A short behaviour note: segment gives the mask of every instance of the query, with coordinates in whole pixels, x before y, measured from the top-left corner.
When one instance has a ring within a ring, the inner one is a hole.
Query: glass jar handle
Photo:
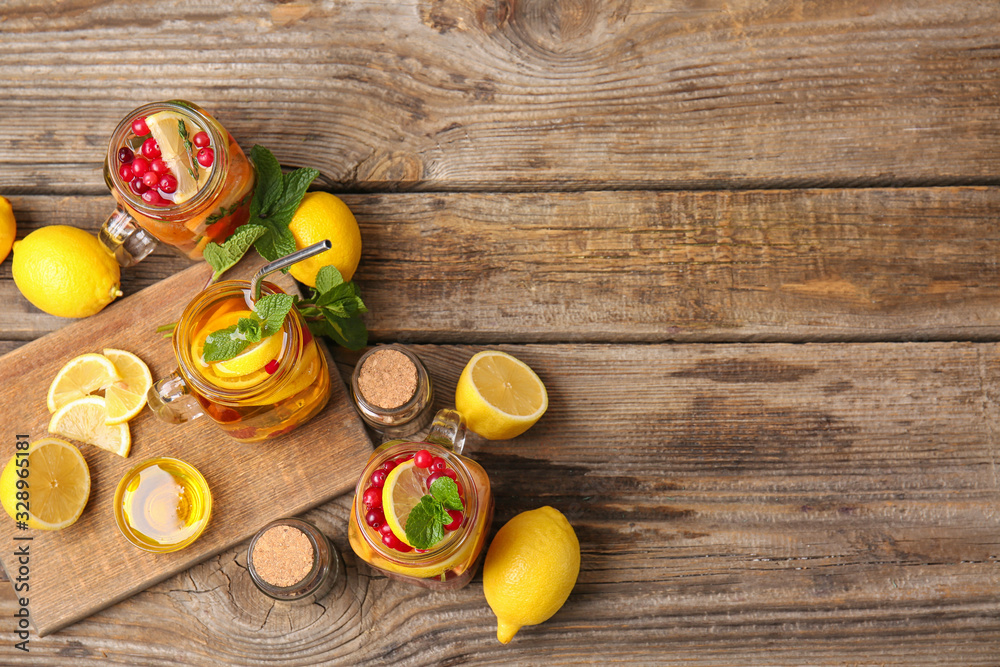
[[[192,396],[182,377],[176,371],[170,375],[154,383],[147,393],[147,403],[154,413],[163,421],[169,423],[182,423],[199,418],[204,414],[201,404]]]
[[[448,409],[442,409],[436,413],[428,433],[425,439],[427,442],[439,445],[460,455],[464,448],[467,431],[464,416],[456,410]]]
[[[134,218],[119,204],[99,230],[98,237],[103,246],[111,252],[122,267],[134,266],[152,252],[156,245],[156,239],[140,227]]]

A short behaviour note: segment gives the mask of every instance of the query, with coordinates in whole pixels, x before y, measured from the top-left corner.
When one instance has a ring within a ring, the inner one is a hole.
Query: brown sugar
[[[313,544],[301,530],[288,526],[275,526],[263,533],[256,541],[252,556],[253,566],[260,578],[273,586],[280,587],[291,586],[303,580],[313,568],[315,558]]]
[[[376,351],[366,358],[357,378],[360,392],[367,403],[383,409],[396,409],[408,402],[416,392],[418,383],[418,374],[416,366],[407,356],[397,350],[385,349]]]

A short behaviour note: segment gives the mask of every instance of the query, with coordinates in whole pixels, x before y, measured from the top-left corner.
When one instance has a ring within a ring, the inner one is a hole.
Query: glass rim
[[[204,532],[208,525],[213,507],[213,503],[211,489],[203,474],[193,465],[181,459],[167,456],[156,456],[136,464],[125,473],[117,484],[113,497],[113,511],[116,524],[123,537],[132,545],[144,551],[155,553],[168,553],[180,550],[188,546],[198,539]],[[134,536],[128,526],[122,505],[126,485],[139,473],[149,468],[153,463],[167,462],[175,464],[193,477],[198,484],[204,491],[204,509],[200,527],[191,535],[179,542],[158,547],[142,542]]]
[[[183,214],[191,209],[196,208],[215,195],[224,182],[224,175],[228,168],[229,154],[227,134],[218,121],[199,106],[189,101],[177,99],[148,103],[132,110],[119,122],[112,134],[109,142],[105,165],[107,174],[117,192],[124,197],[129,205],[144,215],[166,218]],[[111,168],[117,164],[117,151],[127,131],[131,129],[131,122],[139,113],[148,113],[165,109],[169,109],[198,121],[210,135],[215,152],[215,159],[208,181],[193,197],[179,204],[170,203],[166,206],[151,206],[130,190],[128,183],[122,180],[117,168]]]
[[[417,566],[432,566],[438,561],[443,561],[459,551],[473,535],[476,524],[475,518],[481,510],[479,506],[478,488],[461,455],[433,443],[410,441],[403,439],[386,442],[377,449],[362,472],[355,490],[354,514],[362,537],[379,555],[389,561],[400,565]],[[388,453],[390,449],[398,447],[402,450],[411,445],[414,452],[424,449],[439,450],[445,454],[452,463],[457,463],[456,472],[461,479],[465,493],[466,510],[462,513],[467,520],[456,531],[452,531],[452,536],[458,535],[457,539],[446,538],[421,554],[415,550],[404,553],[389,548],[379,539],[374,539],[372,528],[366,523],[364,504],[361,498],[364,491],[364,486],[373,471],[385,461],[407,452],[403,451]]]
[[[291,352],[301,346],[302,337],[298,327],[287,326],[287,334],[283,338],[278,369],[258,384],[244,389],[226,389],[215,386],[205,379],[190,357],[190,333],[181,323],[193,320],[203,311],[219,300],[230,295],[221,293],[231,290],[234,294],[241,291],[247,297],[251,281],[232,279],[214,283],[194,297],[185,308],[174,330],[172,341],[174,354],[183,378],[196,391],[210,401],[228,406],[260,396],[291,375],[296,360]],[[261,295],[285,294],[284,290],[269,281],[261,281]],[[291,310],[286,317],[286,323],[293,314]]]

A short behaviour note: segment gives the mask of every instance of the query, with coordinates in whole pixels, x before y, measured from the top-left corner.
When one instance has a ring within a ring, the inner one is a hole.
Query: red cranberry
[[[382,534],[382,540],[385,545],[390,548],[397,549],[404,544],[390,531],[388,534]]]
[[[143,174],[142,179],[143,182],[147,187],[152,188],[157,186],[160,180],[159,176],[155,173],[151,171],[148,171]]]
[[[141,147],[141,151],[144,156],[150,159],[159,158],[161,155],[160,147],[154,138],[150,137],[144,141]]]
[[[385,517],[382,508],[371,508],[366,514],[365,520],[368,525],[375,530],[378,530],[385,522]]]
[[[430,469],[434,472],[445,472],[447,465],[444,459],[440,457],[433,457],[433,458],[430,464]]]
[[[132,123],[132,129],[133,133],[137,136],[144,136],[150,133],[146,121],[145,117],[141,117],[136,119]]]
[[[363,502],[366,507],[371,508],[382,508],[382,496],[381,491],[372,487],[368,487],[363,494]]]
[[[380,469],[385,470],[387,473],[392,471],[397,465],[397,462],[391,459],[385,461],[380,465]]]
[[[450,468],[446,468],[443,472],[443,474],[449,477],[457,482],[457,475],[456,471]]]
[[[134,156],[133,151],[129,148],[124,146],[119,149],[117,156],[120,163],[127,163],[131,162]]]
[[[131,163],[131,167],[134,175],[137,177],[143,176],[149,169],[149,161],[142,157],[136,157]]]
[[[162,198],[156,190],[147,190],[141,194],[143,201],[152,206],[163,206],[171,203]]]
[[[148,190],[146,185],[142,182],[141,178],[135,177],[129,184],[131,191],[137,195],[141,195]]]
[[[461,511],[455,510],[447,510],[448,513],[452,520],[449,524],[445,525],[444,528],[446,530],[452,531],[457,529],[461,524],[463,519],[463,515]]]
[[[178,184],[176,177],[168,173],[162,176],[159,181],[159,188],[164,192],[169,194],[175,192]]]
[[[434,472],[428,476],[426,480],[427,487],[429,490],[434,481],[435,481],[441,477],[446,476],[441,472]]]
[[[157,174],[161,175],[169,173],[169,167],[165,161],[160,158],[156,158],[151,161],[150,165],[150,169]]]
[[[131,164],[128,163],[120,165],[118,173],[122,180],[128,182],[135,178],[131,168]]]
[[[386,471],[382,470],[377,470],[372,473],[370,480],[373,487],[379,489],[381,489],[384,485],[387,475]]]
[[[433,456],[429,451],[421,449],[414,456],[414,463],[417,468],[428,468],[432,462]]]
[[[409,552],[413,550],[413,548],[399,540],[398,546],[394,547],[400,552],[405,553]]]
[[[200,131],[193,136],[192,140],[193,144],[197,147],[202,148],[209,146],[210,142],[210,138],[208,134],[204,131]]]
[[[383,536],[392,534],[392,530],[388,523],[384,523],[377,531]]]
[[[206,168],[211,166],[214,161],[214,151],[210,148],[206,147],[199,150],[196,157],[199,164]]]
[[[278,369],[280,364],[277,359],[273,359],[266,364],[264,368],[266,372],[270,375],[274,374]]]

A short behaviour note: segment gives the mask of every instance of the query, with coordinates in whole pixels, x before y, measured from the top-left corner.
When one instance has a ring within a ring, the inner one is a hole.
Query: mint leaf
[[[324,310],[322,320],[309,320],[310,331],[315,335],[324,335],[329,337],[338,344],[350,350],[359,350],[367,345],[368,333],[363,321],[359,318],[353,318],[347,319],[333,316]]]
[[[300,168],[283,176],[284,191],[281,198],[275,205],[271,213],[272,219],[281,224],[286,228],[298,207],[308,187],[319,175],[320,171],[310,168]]]
[[[444,508],[454,510],[464,510],[458,490],[457,483],[448,476],[442,476],[437,479],[431,484],[430,491],[434,499],[441,503]],[[448,520],[450,524],[450,517]]]
[[[447,516],[440,504],[429,495],[425,495],[417,505],[411,510],[405,526],[406,538],[409,543],[416,548],[427,549],[444,539],[444,531],[441,516],[442,512]]]
[[[262,329],[260,320],[249,318],[240,318],[237,325],[236,335],[242,335],[247,343],[255,343],[260,341],[262,337]]]
[[[293,236],[287,227],[287,221],[284,228],[268,219],[258,217],[257,222],[267,228],[268,232],[255,241],[254,246],[260,255],[269,261],[274,261],[298,250]]]
[[[247,340],[246,334],[238,332],[238,325],[235,325],[213,332],[206,337],[204,349],[204,360],[209,363],[231,359],[239,354],[250,345],[251,341]]]
[[[257,185],[255,189],[251,212],[252,217],[268,217],[275,204],[281,197],[284,191],[284,184],[280,164],[269,150],[259,145],[254,145],[250,152],[250,158],[256,167],[257,175]]]
[[[321,268],[316,275],[315,284],[315,288],[321,295],[325,294],[334,288],[339,286],[344,283],[342,275],[335,265],[328,265]]]
[[[255,241],[268,231],[266,227],[249,223],[241,226],[221,245],[211,242],[206,245],[203,252],[205,259],[214,270],[212,281],[215,282],[226,271],[239,262]]]
[[[255,313],[263,323],[263,336],[268,337],[280,331],[286,318],[294,304],[294,297],[287,294],[273,294],[263,296],[255,303],[254,308]]]

